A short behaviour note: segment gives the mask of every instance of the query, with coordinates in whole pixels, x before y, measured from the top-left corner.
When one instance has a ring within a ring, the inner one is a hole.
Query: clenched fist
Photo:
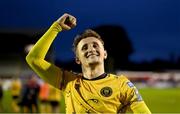
[[[65,30],[69,30],[75,27],[76,25],[76,18],[73,16],[69,14],[66,13],[62,15],[57,21],[64,31]]]

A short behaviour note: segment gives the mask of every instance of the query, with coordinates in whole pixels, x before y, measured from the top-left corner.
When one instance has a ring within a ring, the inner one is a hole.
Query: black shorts
[[[49,103],[49,101],[47,100],[40,100],[42,104],[43,103]]]
[[[14,94],[13,99],[18,99],[20,97],[16,95],[15,96]]]
[[[58,106],[59,105],[59,101],[50,101],[50,104],[53,106]]]

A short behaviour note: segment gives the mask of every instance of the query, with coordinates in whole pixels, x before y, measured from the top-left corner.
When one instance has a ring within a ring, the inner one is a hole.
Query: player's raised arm
[[[37,42],[30,51],[26,57],[26,60],[30,67],[43,79],[49,83],[54,86],[58,86],[62,79],[62,70],[53,64],[45,60],[45,57],[53,41],[56,37],[59,32],[63,30],[69,30],[74,27],[76,26],[76,18],[71,15],[67,14],[63,14],[58,20],[54,22],[48,30]]]

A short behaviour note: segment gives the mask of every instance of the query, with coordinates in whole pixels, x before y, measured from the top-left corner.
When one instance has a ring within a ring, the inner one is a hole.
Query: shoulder
[[[66,86],[71,85],[72,85],[72,82],[76,80],[78,78],[82,76],[81,73],[73,72],[74,71],[61,70],[64,71],[62,73],[62,77],[61,86],[60,84],[61,89],[66,88]]]
[[[118,75],[114,74],[109,74],[109,76],[116,80],[117,83],[119,83],[119,87],[124,88],[131,88],[135,87],[133,83],[129,80],[127,76],[122,74]]]
[[[83,77],[82,73],[80,73],[72,71],[65,71],[65,74],[67,78],[68,76],[68,80],[71,81],[78,79]]]
[[[109,74],[109,76],[118,80],[119,81],[124,82],[128,82],[129,80],[126,75],[121,74],[119,75],[113,74]]]

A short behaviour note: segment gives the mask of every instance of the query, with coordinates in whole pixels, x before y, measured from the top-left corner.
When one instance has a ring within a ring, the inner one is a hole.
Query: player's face
[[[76,53],[78,62],[77,63],[87,66],[85,65],[91,65],[100,64],[104,62],[104,60],[107,56],[107,54],[102,43],[101,42],[101,41],[94,37],[88,37],[86,38],[81,40],[77,46],[77,50]]]

